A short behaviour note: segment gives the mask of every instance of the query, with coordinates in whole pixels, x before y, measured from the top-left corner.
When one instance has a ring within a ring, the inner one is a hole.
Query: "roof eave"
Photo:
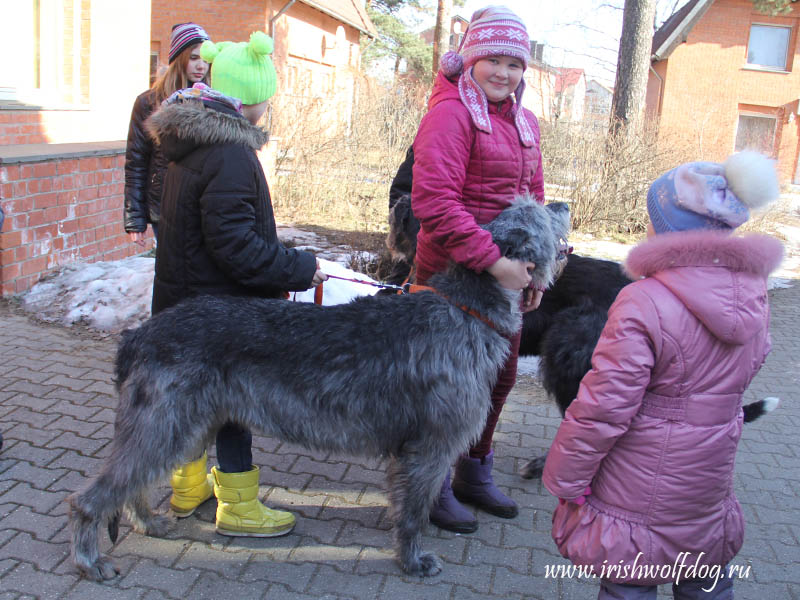
[[[313,0],[302,0],[300,1],[330,16],[335,19],[344,23],[356,29],[371,38],[376,38],[379,34],[370,21],[368,24],[359,24],[321,5]],[[372,30],[369,29],[371,25]]]
[[[651,62],[656,62],[668,58],[677,46],[685,40],[685,37],[710,7],[714,0],[700,0],[660,46],[651,56]]]

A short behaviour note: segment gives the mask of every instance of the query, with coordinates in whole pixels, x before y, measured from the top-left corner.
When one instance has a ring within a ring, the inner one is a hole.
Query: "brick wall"
[[[656,63],[655,68],[664,81],[660,110],[659,128],[664,133],[684,138],[693,144],[698,158],[721,161],[734,151],[739,113],[746,110],[772,115],[778,119],[773,155],[778,161],[778,169],[783,181],[791,182],[798,157],[798,119],[789,117],[797,108],[797,100],[800,93],[800,37],[797,33],[800,22],[800,10],[796,9],[786,17],[771,17],[755,13],[751,0],[717,0],[691,30],[686,41],[675,49],[666,61]],[[792,26],[787,72],[779,72],[749,68],[745,64],[751,23],[783,25]],[[651,73],[648,89],[648,110],[652,113],[658,109],[657,80]]]
[[[152,0],[151,25],[151,41],[161,41],[159,61],[161,65],[168,65],[169,42],[172,26],[179,23],[191,21],[200,24],[214,41],[232,40],[237,41],[245,41],[251,32],[258,30],[267,32],[268,22],[271,12],[272,0],[242,0],[235,2],[221,2],[217,0],[195,0],[191,2],[176,2],[172,0]]]
[[[116,260],[143,252],[143,248],[132,243],[123,228],[124,151],[116,151],[108,155],[43,159],[36,162],[0,163],[0,203],[6,216],[0,239],[0,292],[5,296],[24,292],[50,271],[63,265],[79,261]],[[146,248],[152,247],[149,239]]]
[[[124,144],[119,148],[101,155],[52,157],[18,162],[19,158],[4,156],[0,148],[0,204],[5,214],[5,222],[0,233],[0,296],[19,294],[29,289],[46,274],[64,265],[80,261],[88,262],[117,260],[141,253],[152,248],[151,228],[144,248],[131,242],[123,227],[124,177]],[[258,155],[268,181],[273,180],[278,139],[272,138]],[[41,145],[46,150],[54,145]]]
[[[25,144],[31,144],[46,143],[48,139],[44,129],[39,111],[25,110],[0,110],[0,145]]]

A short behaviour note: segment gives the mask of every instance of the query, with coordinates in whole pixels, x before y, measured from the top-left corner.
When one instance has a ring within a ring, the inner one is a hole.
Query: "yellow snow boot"
[[[219,471],[216,467],[212,467],[214,482],[214,492],[218,501],[216,517],[216,531],[221,534],[231,536],[258,537],[275,537],[289,533],[295,525],[295,518],[291,513],[267,508],[258,500],[259,486],[259,467],[253,467],[250,471],[237,473],[227,473]]]
[[[192,462],[185,464],[173,471],[170,482],[173,492],[170,502],[170,508],[177,518],[184,518],[190,516],[196,509],[213,495],[213,476],[207,472],[207,455],[205,451],[202,457]]]

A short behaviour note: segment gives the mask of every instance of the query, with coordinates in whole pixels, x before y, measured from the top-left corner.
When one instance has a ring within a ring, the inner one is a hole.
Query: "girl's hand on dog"
[[[533,262],[523,262],[502,257],[486,270],[497,279],[498,283],[503,287],[512,290],[524,290],[531,282],[531,273],[535,266]]]
[[[316,270],[314,275],[312,279],[312,287],[316,287],[320,285],[320,284],[328,279],[328,276],[321,270],[319,261],[317,258],[316,263]]]
[[[530,312],[537,309],[540,305],[543,295],[543,291],[530,286],[523,290],[522,306],[521,309],[522,313]]]

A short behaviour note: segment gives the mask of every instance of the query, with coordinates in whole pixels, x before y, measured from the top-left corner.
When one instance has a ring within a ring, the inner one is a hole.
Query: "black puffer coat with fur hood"
[[[164,178],[152,308],[153,315],[189,297],[203,294],[220,295],[240,295],[280,298],[285,291],[309,289],[316,269],[316,258],[308,252],[285,248],[278,240],[268,186],[256,153],[267,141],[267,134],[226,105],[210,100],[199,100],[164,106],[146,121],[146,127],[171,162]]]

